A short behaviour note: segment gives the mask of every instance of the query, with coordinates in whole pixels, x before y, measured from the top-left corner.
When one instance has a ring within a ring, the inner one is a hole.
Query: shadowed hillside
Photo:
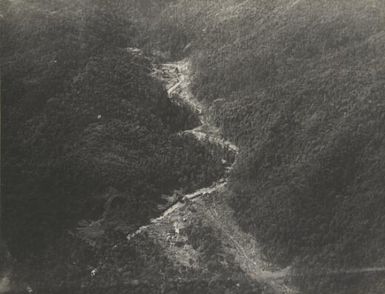
[[[42,278],[50,270],[52,282],[67,271],[69,277],[75,277],[92,263],[96,249],[108,234],[124,239],[127,233],[159,213],[158,204],[163,202],[161,194],[173,194],[175,190],[189,192],[198,187],[209,184],[223,173],[222,163],[213,150],[187,136],[179,136],[178,132],[197,124],[197,119],[188,109],[171,102],[161,82],[152,76],[154,61],[140,50],[133,49],[140,35],[130,17],[129,3],[122,1],[37,1],[2,2],[1,79],[2,115],[2,228],[3,236],[15,261],[31,263],[31,268],[24,269],[34,280],[38,274],[32,269],[39,264]],[[86,227],[95,220],[102,226],[95,233],[92,226],[84,238],[95,247],[82,251],[83,245],[73,236],[77,226]],[[80,257],[83,263],[71,259]],[[95,234],[102,234],[94,241]]]
[[[384,196],[385,186],[384,144],[385,124],[384,82],[385,76],[385,6],[383,1],[229,1],[180,1],[165,12],[160,22],[183,31],[188,38],[186,45],[191,43],[195,77],[193,88],[198,97],[214,107],[216,121],[223,131],[240,145],[241,151],[232,175],[232,204],[244,229],[252,233],[264,244],[266,255],[282,264],[298,263],[298,268],[323,266],[325,270],[383,266],[385,258]],[[357,293],[362,293],[357,285]]]
[[[268,260],[282,267],[291,266],[292,281],[305,293],[384,293],[385,237],[385,2],[381,0],[230,0],[62,1],[36,0],[31,1],[2,1],[1,14],[2,178],[3,209],[2,224],[10,252],[19,258],[30,259],[31,253],[25,250],[34,248],[32,256],[44,249],[45,267],[28,277],[30,270],[20,265],[22,280],[39,280],[36,276],[50,272],[39,286],[58,281],[66,271],[65,283],[89,275],[90,269],[100,267],[105,275],[91,282],[84,278],[82,283],[105,287],[136,277],[149,282],[146,286],[158,283],[168,292],[168,281],[178,276],[184,283],[179,293],[207,290],[211,286],[185,283],[190,280],[209,279],[215,286],[214,292],[229,289],[229,293],[264,292],[260,285],[249,288],[252,283],[248,278],[240,288],[225,287],[221,279],[244,278],[244,274],[226,253],[222,235],[193,216],[216,210],[208,200],[206,210],[193,213],[186,232],[205,267],[213,270],[177,268],[152,236],[141,236],[129,244],[124,236],[158,213],[162,194],[182,194],[211,183],[223,174],[220,158],[211,150],[188,136],[178,136],[177,132],[197,126],[197,118],[186,109],[173,104],[159,81],[152,76],[152,63],[187,57],[191,63],[191,90],[210,113],[209,119],[219,127],[224,138],[229,139],[240,148],[225,191],[217,200],[221,208],[228,198],[237,222],[228,221],[231,212],[225,213],[224,224],[238,225],[258,242]],[[73,236],[63,238],[63,232],[78,225],[80,219],[82,228],[99,228],[86,234],[102,235],[91,248]],[[134,279],[135,291],[147,291]],[[55,245],[60,244],[65,253],[58,256]],[[161,230],[158,241],[168,237]],[[202,227],[202,232],[192,227]]]

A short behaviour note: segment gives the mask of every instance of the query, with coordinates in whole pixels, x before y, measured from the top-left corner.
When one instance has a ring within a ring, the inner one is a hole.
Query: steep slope
[[[29,246],[30,236],[40,235],[61,216],[98,198],[102,206],[91,213],[104,218],[91,217],[81,222],[79,231],[91,235],[104,234],[91,247],[81,244],[73,255],[74,242],[57,242],[67,249],[61,260],[64,267],[46,266],[55,269],[41,275],[48,281],[69,272],[60,285],[77,281],[103,291],[105,286],[117,285],[116,293],[123,291],[120,286],[148,293],[152,291],[198,293],[213,289],[212,293],[264,293],[290,291],[284,283],[296,282],[303,293],[384,293],[385,235],[385,160],[385,101],[385,3],[380,0],[266,0],[128,1],[115,6],[114,1],[40,1],[30,1],[26,9],[16,2],[2,19],[2,43],[2,96],[6,97],[2,126],[5,131],[5,177],[7,236],[15,246]],[[158,60],[189,55],[190,63],[167,63],[159,76],[170,82],[169,93],[174,102],[188,99],[184,111],[173,106],[159,82],[150,76],[150,62],[135,50],[122,48],[139,46],[147,52],[155,52]],[[223,148],[234,149],[224,136],[241,149],[230,172],[221,183],[193,192],[221,177],[223,170]],[[142,228],[127,241],[121,237],[171,206],[164,215]],[[137,207],[147,206],[138,223]],[[197,108],[197,113],[185,121],[186,113]],[[197,115],[203,125],[195,129]],[[39,226],[31,226],[30,219],[39,221]],[[25,206],[33,203],[33,215]],[[141,20],[125,21],[139,15]],[[186,188],[169,196],[178,187]],[[39,227],[43,232],[28,230]],[[20,220],[17,215],[29,216]]]
[[[159,213],[158,205],[163,203],[162,194],[171,194],[176,190],[187,192],[208,184],[223,174],[223,164],[216,154],[189,136],[179,137],[178,132],[197,124],[197,118],[185,108],[172,103],[161,83],[152,76],[152,61],[140,50],[132,48],[135,42],[135,28],[128,17],[127,5],[113,1],[48,1],[39,0],[28,2],[12,2],[2,11],[1,22],[7,28],[2,36],[1,75],[2,119],[2,173],[2,215],[1,224],[2,234],[14,259],[15,277],[31,281],[34,287],[50,287],[77,283],[88,267],[97,263],[98,250],[115,236],[122,237]],[[1,262],[0,269],[1,278],[9,272]]]
[[[141,227],[135,232],[126,236],[129,242],[141,235],[146,234],[154,243],[158,243],[168,258],[178,267],[187,267],[203,271],[210,270],[210,259],[205,256],[196,244],[204,242],[202,233],[198,233],[198,241],[192,232],[195,230],[210,230],[217,239],[218,245],[211,248],[211,254],[221,254],[224,259],[224,267],[231,271],[239,267],[254,281],[264,286],[265,291],[276,293],[296,293],[284,284],[284,279],[289,277],[289,269],[272,271],[267,268],[272,267],[265,261],[254,239],[239,228],[234,218],[232,209],[228,206],[226,200],[227,176],[207,188],[200,189],[190,194],[184,195],[175,203],[163,212],[161,216],[152,220],[151,224]],[[208,111],[190,92],[191,69],[190,63],[186,60],[172,64],[164,64],[161,68],[159,76],[164,79],[167,85],[169,95],[181,103],[187,104],[200,115],[201,125],[192,130],[183,131],[192,134],[198,139],[208,144],[215,144],[224,149],[223,162],[227,162],[229,157],[233,157],[238,151],[238,147],[221,137],[220,130],[211,124]],[[232,264],[228,263],[227,259],[233,259]],[[228,172],[232,170],[232,165],[228,167]]]
[[[192,88],[197,97],[215,109],[217,126],[242,149],[231,176],[232,204],[242,227],[260,241],[267,256],[285,266],[294,262],[306,281],[306,273],[316,271],[339,272],[384,266],[385,251],[384,218],[385,204],[383,196],[385,172],[384,165],[384,85],[385,7],[383,1],[241,1],[230,0],[226,1],[179,1],[164,12],[159,25],[173,26],[184,32],[186,50],[192,54],[194,77]],[[362,289],[375,293],[383,291],[383,273],[370,276],[361,275],[360,281],[350,288],[344,289],[351,279],[339,276],[328,278],[320,277],[320,285],[313,276],[315,289],[308,288],[309,292],[361,293]]]

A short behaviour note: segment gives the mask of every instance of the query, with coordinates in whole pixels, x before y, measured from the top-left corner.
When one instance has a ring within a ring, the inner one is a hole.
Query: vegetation
[[[381,266],[385,260],[384,193],[385,163],[384,159],[385,121],[384,85],[385,7],[383,1],[263,1],[198,1],[190,2],[181,0],[165,13],[159,22],[182,29],[192,46],[192,59],[195,71],[194,91],[197,96],[215,109],[217,123],[223,130],[225,135],[240,145],[241,151],[231,178],[232,204],[241,225],[261,241],[269,258],[284,265],[295,263],[300,268],[325,266],[325,270]]]
[[[41,248],[41,244],[56,244],[51,240],[44,240],[43,236],[60,237],[65,228],[73,227],[80,217],[93,221],[102,215],[106,197],[111,194],[118,195],[117,205],[122,208],[105,226],[109,234],[115,234],[122,222],[134,226],[153,215],[160,196],[181,187],[187,190],[210,182],[223,172],[218,157],[188,137],[179,137],[175,133],[194,124],[194,119],[186,120],[186,111],[170,103],[159,82],[150,77],[151,60],[126,47],[140,47],[148,56],[152,51],[158,59],[178,58],[189,55],[193,63],[194,73],[193,92],[214,111],[214,119],[226,136],[242,148],[231,176],[232,205],[241,226],[260,241],[268,258],[282,265],[295,265],[297,273],[311,273],[313,268],[328,270],[383,266],[385,261],[385,101],[385,3],[380,0],[313,0],[242,0],[86,1],[34,0],[27,3],[1,1],[2,132],[3,136],[2,161],[4,212],[2,224],[11,250],[22,257],[25,248]],[[349,276],[340,280],[325,275],[309,284],[306,277],[298,280],[305,293],[352,293]],[[377,293],[384,286],[376,280],[358,279],[354,289]],[[210,256],[210,244],[200,241],[212,232],[192,230],[190,234],[200,248]],[[132,267],[142,263],[140,259],[132,261]],[[96,254],[103,256],[103,245]],[[112,236],[107,242],[117,243]]]
[[[208,185],[223,173],[223,166],[215,152],[187,136],[179,136],[177,132],[195,125],[196,119],[187,115],[187,110],[171,103],[161,83],[150,75],[152,68],[151,60],[140,51],[129,49],[138,43],[139,33],[131,20],[128,3],[124,1],[53,1],[35,0],[27,2],[2,2],[2,53],[1,57],[2,77],[2,177],[3,212],[1,225],[10,251],[17,260],[30,260],[33,255],[38,255],[39,265],[43,263],[42,256],[51,254],[50,259],[63,249],[58,242],[69,243],[63,233],[74,228],[81,219],[89,221],[103,218],[109,197],[118,195],[120,200],[113,203],[121,209],[120,222],[109,223],[109,219],[105,217],[103,225],[112,231],[123,224],[131,230],[159,213],[156,206],[161,200],[160,195],[171,193],[176,189],[190,191],[199,186]]]

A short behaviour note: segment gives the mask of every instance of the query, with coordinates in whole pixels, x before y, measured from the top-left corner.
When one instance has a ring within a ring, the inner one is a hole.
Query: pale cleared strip
[[[179,62],[163,64],[160,70],[154,71],[153,75],[157,76],[166,82],[166,87],[169,97],[174,94],[185,103],[191,106],[192,109],[198,112],[201,125],[191,130],[184,131],[184,133],[190,133],[196,137],[200,141],[206,141],[223,147],[234,152],[238,152],[238,147],[229,141],[222,138],[218,128],[210,124],[205,118],[204,111],[204,107],[194,96],[191,92],[190,87],[191,65],[189,59],[185,59]],[[222,190],[227,184],[226,178],[221,178],[210,186],[199,189],[182,197],[184,200],[188,199],[192,201],[197,198]],[[184,202],[178,201],[162,213],[158,218],[152,219],[150,224],[142,226],[133,233],[128,235],[126,239],[130,240],[146,230],[152,225],[159,223],[166,217],[177,210],[184,206]]]

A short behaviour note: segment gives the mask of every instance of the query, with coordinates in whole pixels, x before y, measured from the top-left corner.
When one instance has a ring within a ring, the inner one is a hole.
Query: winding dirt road
[[[232,256],[242,270],[252,279],[270,289],[274,293],[297,293],[286,285],[284,280],[290,269],[272,271],[272,266],[265,261],[255,239],[250,235],[242,231],[234,219],[232,209],[228,206],[225,198],[228,173],[224,177],[215,182],[211,186],[202,188],[192,193],[183,196],[181,200],[173,204],[156,219],[152,219],[150,224],[142,226],[135,232],[127,236],[128,241],[144,232],[161,246],[167,255],[175,264],[199,269],[204,267],[199,260],[199,253],[191,246],[187,236],[182,233],[188,222],[192,218],[201,220],[221,235],[221,242],[227,254]],[[186,133],[191,133],[196,139],[220,146],[226,151],[238,154],[238,146],[223,138],[219,129],[211,123],[206,112],[207,108],[195,98],[190,89],[191,73],[190,61],[186,59],[178,62],[164,64],[159,68],[154,70],[154,75],[164,82],[169,95],[170,99],[179,99],[178,103],[182,103],[189,106],[198,116],[201,125],[191,130],[182,131]],[[194,206],[194,213],[186,208],[186,203]],[[176,246],[177,243],[183,243],[183,246]]]

